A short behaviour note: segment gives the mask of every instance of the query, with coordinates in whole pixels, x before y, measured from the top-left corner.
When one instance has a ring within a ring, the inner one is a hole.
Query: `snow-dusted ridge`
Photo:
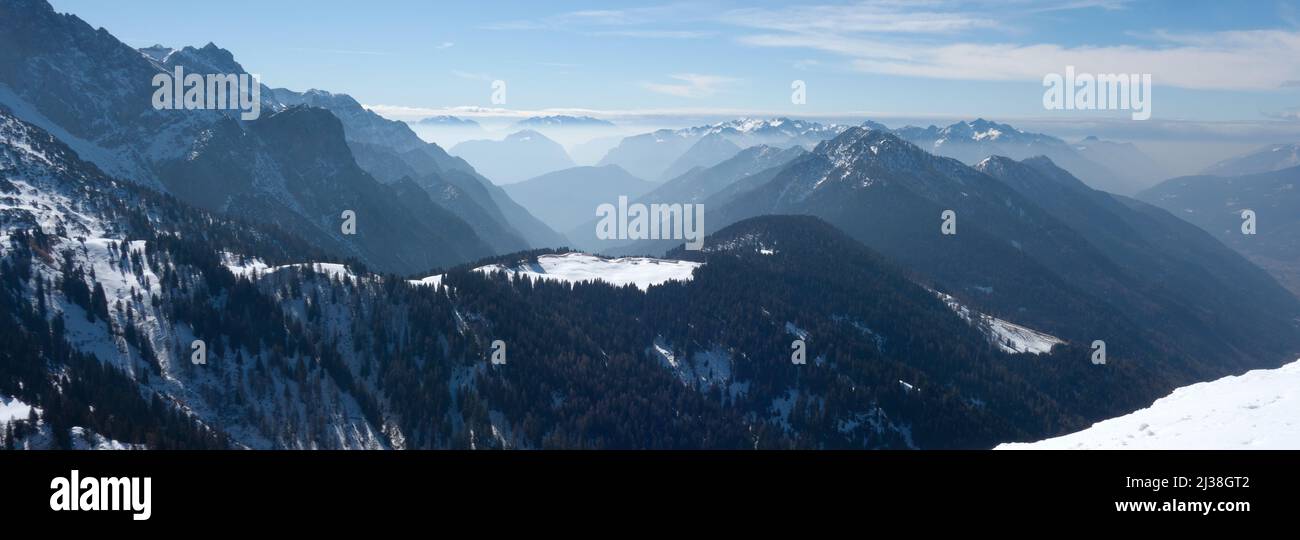
[[[224,266],[238,277],[243,277],[251,279],[257,276],[263,276],[274,273],[284,269],[295,268],[299,269],[310,268],[317,273],[329,275],[332,279],[357,279],[357,275],[350,270],[346,265],[338,263],[321,263],[317,262],[289,264],[274,266],[270,266],[260,259],[252,258],[242,258],[237,255],[222,252]]]
[[[312,404],[303,400],[306,386],[274,372],[256,380],[266,394],[255,397],[249,375],[255,365],[269,361],[268,350],[254,351],[246,347],[211,352],[207,369],[192,369],[189,345],[198,337],[190,322],[167,308],[184,290],[164,285],[164,275],[189,285],[203,282],[202,274],[150,241],[135,238],[113,205],[100,204],[98,198],[122,198],[145,205],[140,219],[159,218],[159,235],[171,234],[160,214],[165,208],[106,177],[46,133],[0,110],[0,258],[13,257],[25,244],[13,242],[17,231],[42,234],[46,256],[26,254],[31,280],[22,281],[18,292],[34,304],[43,299],[40,315],[63,324],[63,339],[75,350],[95,357],[135,383],[144,400],[159,399],[201,425],[215,427],[231,437],[233,448],[400,448],[401,434],[389,425],[371,426],[353,395],[323,379],[320,392],[329,397]],[[70,442],[75,449],[144,449],[141,441],[117,440],[123,433],[98,433],[88,426],[61,426],[57,434],[38,404],[0,394],[0,425],[24,420],[30,430],[15,444],[21,448],[43,449]],[[37,289],[36,283],[77,283],[102,295],[102,309],[93,309],[71,297],[63,286]],[[285,418],[299,419],[318,414],[326,426],[309,436],[304,429],[286,429]],[[284,267],[269,267],[257,260],[240,265],[233,254],[225,261],[266,275]],[[232,402],[215,396],[224,391],[246,392],[248,408],[232,407]],[[327,324],[346,325],[346,318],[335,311],[322,315]],[[287,304],[286,312],[301,316],[303,304]],[[315,265],[319,273],[342,269],[342,265]],[[51,377],[67,366],[51,365]],[[388,435],[386,440],[377,435],[380,428]],[[224,362],[239,357],[247,362]],[[26,421],[33,411],[38,420]]]
[[[1033,443],[1010,443],[999,445],[996,449],[1300,449],[1300,359],[1279,368],[1268,370],[1253,370],[1239,376],[1232,376],[1179,388],[1145,408],[1126,415],[1099,422],[1082,431]]]
[[[693,271],[703,263],[644,257],[628,257],[609,259],[583,253],[572,252],[561,254],[539,256],[536,264],[521,264],[510,266],[496,264],[477,267],[475,271],[483,273],[504,272],[513,276],[520,275],[536,279],[548,279],[573,283],[588,281],[602,281],[615,286],[634,285],[642,290],[671,281],[688,281],[692,279]],[[444,277],[440,274],[409,282],[416,285],[440,285]]]

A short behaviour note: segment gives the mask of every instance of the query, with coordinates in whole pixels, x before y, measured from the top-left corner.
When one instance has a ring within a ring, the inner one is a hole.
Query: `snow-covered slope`
[[[37,307],[34,316],[44,317],[69,346],[113,368],[135,384],[144,399],[156,399],[201,424],[223,430],[237,447],[378,448],[396,446],[380,439],[377,428],[366,421],[355,397],[329,379],[300,383],[254,366],[270,364],[279,353],[238,344],[219,332],[195,327],[196,318],[174,308],[185,304],[205,311],[211,307],[192,291],[206,289],[214,277],[167,248],[168,244],[196,234],[195,223],[213,234],[214,250],[232,230],[229,223],[105,176],[51,136],[0,108],[0,263],[0,267],[24,269],[4,277],[17,284],[12,291]],[[260,277],[304,274],[306,265],[268,266],[260,260],[228,255],[228,267],[237,277],[257,271]],[[74,448],[125,448],[133,445],[112,440],[119,436],[65,425]],[[32,400],[15,401],[0,395],[0,423],[27,418]],[[343,264],[311,264],[309,270],[341,279],[352,276]],[[196,369],[190,353],[194,339],[205,339],[209,363]],[[30,429],[53,437],[53,424],[43,421]],[[302,426],[319,418],[325,421],[320,430],[309,435]],[[300,401],[314,391],[328,397],[317,404]],[[259,387],[263,394],[232,405],[233,392],[253,397]],[[22,446],[40,448],[48,443],[36,435]],[[239,229],[236,233],[251,241],[260,233]],[[285,313],[298,314],[296,303],[285,301]],[[281,356],[295,362],[308,356],[289,353]],[[342,317],[328,312],[321,317],[326,323]],[[285,395],[297,395],[292,402],[279,401]],[[67,368],[51,365],[52,374]],[[228,296],[215,301],[230,306]]]
[[[973,310],[962,304],[952,296],[935,291],[935,294],[963,319],[980,330],[986,337],[1002,351],[1010,353],[1027,353],[1038,354],[1049,353],[1054,345],[1066,343],[1054,336]]]
[[[245,74],[233,54],[212,44],[199,48],[187,47],[162,55],[163,49],[137,50],[72,15],[59,14],[44,0],[25,0],[0,4],[0,33],[5,39],[0,49],[0,103],[16,117],[39,127],[74,149],[79,157],[119,180],[165,192],[197,207],[257,223],[269,223],[342,258],[353,257],[379,270],[409,272],[464,263],[497,253],[479,237],[474,227],[427,196],[402,193],[377,181],[360,165],[374,153],[358,155],[347,144],[357,130],[345,131],[339,115],[371,115],[347,96],[316,93],[304,105],[327,104],[339,110],[287,106],[262,86],[259,119],[247,121],[234,109],[156,110],[151,104],[153,77],[182,68],[187,74]],[[366,220],[354,237],[340,233],[337,216],[346,208]],[[406,132],[410,151],[427,146],[400,123],[382,124],[377,121],[372,125]],[[395,139],[380,131],[374,139],[390,145]]]
[[[292,268],[301,270],[308,269],[318,274],[328,275],[333,279],[358,279],[357,275],[350,270],[346,265],[338,263],[304,263],[270,266],[260,259],[243,257],[228,253],[223,253],[223,263],[230,272],[238,277],[244,277],[252,279]]]
[[[16,398],[0,395],[0,425],[16,420],[20,420],[27,419],[34,407]],[[39,412],[39,408],[35,408]]]
[[[1000,449],[1300,449],[1300,359],[1277,369],[1250,371],[1244,374],[1178,388],[1168,396],[1155,401],[1150,407],[1123,416],[1100,422],[1080,432],[1032,443],[1011,443],[1000,445]]]
[[[475,271],[486,273],[491,272],[505,272],[511,275],[521,275],[536,279],[550,279],[573,283],[587,281],[603,281],[616,286],[633,285],[643,290],[672,280],[689,281],[695,268],[699,267],[702,263],[642,257],[629,257],[609,259],[583,253],[567,253],[563,254],[538,256],[536,263],[528,263],[511,266],[496,264],[477,267]],[[442,275],[436,275],[410,282],[414,284],[441,284]]]

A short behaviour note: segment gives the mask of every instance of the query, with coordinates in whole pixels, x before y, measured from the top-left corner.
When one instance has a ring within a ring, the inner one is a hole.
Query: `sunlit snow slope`
[[[1032,443],[1001,444],[997,449],[1300,449],[1300,359],[1278,369],[1250,371],[1244,374],[1179,388],[1169,395],[1156,401],[1148,408],[1098,423],[1080,432]]]
[[[1048,334],[975,311],[957,301],[953,296],[935,291],[935,294],[963,319],[977,328],[994,344],[1002,351],[1010,353],[1027,353],[1038,354],[1049,353],[1053,346],[1065,343],[1061,339]]]
[[[643,290],[653,285],[658,285],[671,280],[691,280],[693,271],[700,263],[684,261],[638,257],[608,259],[582,253],[568,253],[564,254],[539,256],[536,264],[526,264],[509,267],[497,264],[475,268],[479,272],[506,272],[512,275],[524,275],[536,279],[551,279],[568,282],[601,281],[617,286],[632,284]],[[437,275],[411,282],[418,284],[440,284],[442,276]]]

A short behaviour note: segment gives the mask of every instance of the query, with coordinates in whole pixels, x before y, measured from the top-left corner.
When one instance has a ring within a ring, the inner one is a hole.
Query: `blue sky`
[[[57,10],[75,14],[134,46],[219,44],[270,85],[346,92],[389,117],[416,117],[455,107],[490,107],[491,79],[508,82],[507,108],[520,114],[553,109],[591,110],[606,116],[710,111],[725,114],[771,114],[922,119],[956,117],[1123,120],[1122,113],[1046,111],[1042,108],[1042,76],[1071,64],[1095,73],[1153,73],[1153,120],[1201,122],[1300,130],[1300,6],[1286,1],[960,0],[836,2],[431,2],[420,0],[353,2],[282,0],[271,2],[232,0],[179,7],[172,1],[51,0]],[[796,79],[807,81],[807,105],[790,104],[790,83]]]

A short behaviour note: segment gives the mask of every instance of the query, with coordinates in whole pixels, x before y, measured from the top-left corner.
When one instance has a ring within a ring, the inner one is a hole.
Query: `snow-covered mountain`
[[[907,126],[891,130],[883,124],[868,120],[859,127],[881,131],[889,131],[933,154],[952,157],[972,166],[988,156],[999,155],[1020,159],[1044,155],[1095,188],[1121,194],[1131,194],[1154,183],[1160,177],[1152,161],[1133,145],[1088,139],[1074,146],[1054,136],[1024,131],[1010,125],[981,119],[961,121],[942,127],[933,125],[926,127]],[[684,173],[694,165],[708,165],[698,159],[677,163],[687,157],[697,143],[708,138],[729,141],[741,148],[762,144],[782,147],[803,146],[810,149],[822,141],[838,135],[850,126],[780,118],[766,120],[745,118],[709,125],[673,130],[666,129],[625,138],[602,159],[601,163],[619,164],[634,174],[646,178],[668,178]],[[706,161],[719,162],[726,158],[725,151],[700,152]]]
[[[48,376],[31,373],[16,390],[45,405],[21,444],[28,447],[143,447],[141,438],[124,445],[98,435],[106,429],[121,437],[134,431],[152,431],[149,448],[223,446],[227,436],[238,446],[262,447],[283,446],[374,448],[390,446],[366,420],[353,396],[342,394],[333,381],[320,381],[315,389],[258,371],[281,358],[251,342],[229,323],[206,327],[204,320],[212,310],[230,310],[226,317],[241,318],[237,291],[220,300],[193,293],[193,288],[218,289],[230,286],[228,275],[210,274],[203,254],[224,248],[254,249],[271,258],[323,256],[293,239],[261,232],[189,207],[173,199],[107,177],[48,134],[0,109],[0,256],[6,281],[4,317],[14,316],[13,294],[30,307],[16,337],[6,336],[8,352],[16,355],[38,346],[44,361],[25,357],[6,359],[7,369],[49,368]],[[192,363],[191,344],[196,337],[207,340],[212,369],[199,368]],[[40,344],[41,328],[52,328],[49,338],[69,350]],[[271,390],[288,392],[291,401],[265,393]],[[278,306],[255,317],[278,317]],[[307,435],[307,421],[323,431]],[[325,392],[319,400],[307,397],[311,392]],[[102,384],[88,394],[84,384]]]
[[[1257,367],[1259,359],[1284,356],[1297,346],[1294,336],[1300,303],[1285,293],[1274,280],[1202,232],[1149,205],[1093,190],[1045,158],[1020,162],[998,157],[975,169],[953,159],[936,156],[886,130],[853,128],[788,164],[763,185],[737,196],[720,208],[706,206],[705,222],[716,228],[753,216],[769,214],[809,214],[819,216],[886,256],[937,283],[964,304],[985,313],[1076,343],[1091,343],[1100,334],[1126,344],[1109,350],[1185,350],[1183,361],[1211,376],[1222,376],[1226,366]],[[940,235],[941,213],[952,209],[959,228],[955,235]],[[651,245],[631,245],[619,253],[654,253]],[[1220,316],[1229,310],[1238,314],[1226,324]],[[1190,264],[1206,271],[1194,273],[1180,271]],[[1214,327],[1221,332],[1210,336],[1204,329]],[[1213,316],[1203,309],[1217,305]]]
[[[926,128],[908,126],[894,130],[900,137],[918,144],[917,141],[924,141],[936,148],[948,145],[961,145],[973,143],[994,143],[1012,145],[1055,144],[1060,139],[1040,134],[1025,132],[1006,124],[1001,124],[980,118],[973,121],[960,121],[942,128],[932,125]]]
[[[1300,304],[1265,273],[1200,230],[1148,204],[1093,189],[1045,157],[1031,158],[1020,162],[1004,157],[985,159],[972,168],[956,160],[934,155],[885,129],[853,128],[790,162],[745,191],[715,205],[705,201],[705,224],[719,228],[756,215],[807,214],[818,216],[930,281],[974,310],[1075,344],[1088,344],[1104,334],[1111,354],[1159,355],[1181,350],[1179,358],[1155,369],[1172,375],[1190,368],[1208,378],[1221,376],[1229,369],[1258,367],[1261,358],[1287,357],[1300,345],[1295,339]],[[667,241],[643,241],[600,250],[605,254],[661,253],[675,243]],[[941,214],[952,209],[959,227],[956,235],[940,235]],[[1200,272],[1185,272],[1189,264]]]
[[[892,130],[899,136],[934,154],[955,158],[969,165],[973,165],[990,156],[1004,156],[1018,160],[1043,155],[1094,188],[1114,193],[1129,195],[1155,182],[1156,178],[1145,177],[1143,171],[1120,167],[1111,168],[1112,161],[1095,161],[1087,157],[1077,148],[1056,137],[1024,131],[1009,125],[990,121],[981,118],[971,121],[960,121],[944,127],[931,126],[924,128],[908,126]],[[1105,151],[1112,147],[1101,145],[1085,146],[1095,155],[1108,155]]]
[[[1221,161],[1205,169],[1201,174],[1220,176],[1238,176],[1269,172],[1300,166],[1300,143],[1290,143],[1288,144],[1274,144],[1246,154]]]
[[[407,121],[406,123],[422,140],[436,144],[444,148],[449,148],[463,141],[481,139],[488,136],[488,131],[479,124],[476,120],[448,115],[440,115],[427,117],[417,121]]]
[[[818,142],[835,136],[849,127],[836,124],[824,124],[803,120],[780,117],[771,119],[744,118],[696,128],[688,128],[688,131],[696,133],[701,136],[711,134],[733,135],[739,134],[756,139],[753,144],[765,144],[782,146],[801,145],[814,145]]]
[[[158,58],[125,45],[107,32],[96,30],[75,16],[56,13],[50,5],[40,0],[13,0],[0,4],[0,34],[5,35],[5,46],[0,48],[0,104],[67,143],[81,156],[114,177],[167,192],[194,206],[256,222],[275,224],[340,257],[353,257],[380,269],[402,272],[460,263],[494,253],[468,224],[427,197],[399,197],[393,188],[378,182],[357,164],[340,121],[328,111],[278,102],[269,89],[262,93],[262,114],[257,120],[243,121],[236,110],[157,110],[152,106],[153,77],[181,65],[190,73],[245,73],[230,53],[212,44],[200,48],[186,47]],[[355,235],[345,235],[340,226],[343,211],[353,211],[360,221]]]
[[[175,51],[176,49],[159,44],[156,44],[148,47],[140,48],[139,51],[155,61],[162,63],[166,61],[167,57]]]
[[[376,448],[814,448],[989,448],[1004,441],[1043,439],[1141,408],[1176,386],[1281,363],[1300,354],[1300,302],[1204,232],[1148,204],[1091,189],[1047,158],[986,158],[972,166],[934,154],[873,123],[848,129],[786,119],[744,120],[654,134],[625,145],[665,169],[693,147],[745,148],[710,167],[700,162],[640,199],[706,203],[708,235],[700,251],[656,244],[662,257],[610,258],[562,250],[502,251],[533,244],[515,237],[548,230],[472,167],[339,93],[264,89],[263,117],[247,122],[228,112],[155,111],[149,104],[150,77],[178,65],[194,71],[243,71],[231,53],[215,46],[135,50],[38,0],[0,0],[0,344],[0,445],[12,448]],[[1046,143],[1000,125],[973,123],[938,134],[946,148],[998,140],[1017,148]],[[339,232],[339,209],[357,210],[359,235]],[[1093,365],[1087,345],[1097,338],[1108,343],[1109,363]],[[546,184],[580,202],[588,184]],[[947,210],[956,213],[957,235],[940,233]],[[529,157],[512,151],[496,155],[498,163]]]
[[[730,142],[739,148],[763,145],[782,147],[801,146],[810,148],[824,140],[834,137],[849,126],[826,125],[815,122],[785,118],[765,119],[744,118],[708,125],[673,130],[664,129],[625,138],[601,159],[600,164],[617,164],[638,177],[654,179],[663,177],[675,161],[682,157],[699,141],[711,135]],[[710,156],[715,163],[730,156]]]
[[[570,252],[458,268],[411,284],[331,261],[292,238],[222,219],[163,195],[110,179],[40,129],[0,113],[0,277],[0,327],[4,444],[24,448],[533,448],[545,446],[658,447],[937,447],[987,444],[993,433],[942,431],[903,400],[983,426],[993,414],[1024,412],[1023,397],[997,398],[982,381],[957,383],[988,404],[978,411],[941,393],[897,395],[897,377],[927,388],[949,378],[942,370],[914,359],[926,352],[908,343],[929,343],[939,335],[966,343],[959,350],[980,350],[982,339],[933,297],[902,279],[825,225],[805,220],[739,226],[714,245],[740,247],[737,238],[754,238],[769,251],[712,249],[707,260],[607,259]],[[771,355],[772,344],[744,338],[752,328],[768,328],[775,334],[792,323],[820,348],[811,360],[843,375],[773,387],[771,370],[791,369],[785,354]],[[851,391],[884,388],[874,402],[840,402],[828,429],[808,423],[805,402]],[[669,402],[698,412],[654,434],[630,427],[660,415]],[[773,267],[814,262],[807,275],[786,275],[768,294],[733,296],[776,278]],[[487,361],[490,342],[510,343],[510,369],[494,371]],[[864,307],[848,299],[900,293],[923,300]],[[687,364],[711,385],[677,382]],[[961,365],[996,365],[999,357],[958,357]],[[716,316],[726,305],[748,318],[734,323]],[[192,343],[203,340],[207,362],[193,363]],[[1040,395],[1008,378],[1013,396]],[[851,270],[821,273],[834,260],[851,262]],[[681,294],[702,311],[677,313]],[[1009,427],[996,432],[1005,438],[1035,433]],[[729,389],[726,402],[709,392],[717,383]],[[814,311],[799,308],[807,295],[817,296]],[[890,322],[927,320],[915,329]],[[535,278],[511,284],[500,274]],[[655,358],[666,350],[675,359],[665,365]],[[587,431],[591,421],[618,428]],[[721,263],[699,283],[701,270]]]
[[[415,122],[420,125],[435,126],[460,127],[476,128],[482,126],[475,120],[448,115],[438,115],[421,119]]]
[[[541,447],[910,448],[990,447],[998,441],[1025,440],[1125,411],[1124,399],[1082,403],[1060,386],[1084,384],[1101,392],[1114,391],[1078,358],[1079,348],[1001,321],[1019,319],[955,310],[912,276],[821,220],[806,216],[766,216],[738,222],[710,236],[703,252],[677,250],[669,257],[611,259],[567,252],[507,256],[442,271],[424,280],[397,279],[337,261],[284,233],[242,224],[105,176],[42,130],[0,115],[0,277],[1,398],[7,417],[3,443],[26,448],[537,448]],[[829,144],[802,160],[875,153],[882,166],[926,157],[856,133],[841,143],[865,145],[857,150]],[[809,346],[806,366],[791,363],[790,340],[798,338]],[[652,430],[640,428],[673,408],[693,411]],[[510,346],[505,367],[487,361],[497,339]],[[206,364],[192,363],[193,340],[206,343]],[[828,181],[860,184],[858,175]],[[786,165],[804,171],[813,164],[800,161]]]
[[[1252,370],[1240,375],[1181,387],[1145,408],[1126,415],[1099,422],[1084,430],[1062,436],[1031,443],[1010,443],[999,445],[996,449],[1013,450],[1079,449],[1204,450],[1300,450],[1300,359],[1279,368]]]

